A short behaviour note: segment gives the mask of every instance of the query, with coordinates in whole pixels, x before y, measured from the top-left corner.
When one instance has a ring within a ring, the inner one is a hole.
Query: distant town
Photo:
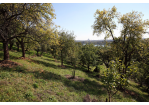
[[[96,45],[105,45],[107,41],[108,42],[112,42],[114,40],[110,39],[112,40],[109,39],[105,41],[106,40],[91,40],[87,39],[89,40],[74,40],[77,42],[81,42],[83,44],[87,44],[88,42],[88,44],[92,43]],[[145,39],[147,38],[142,38]]]
[[[106,43],[106,41],[109,42],[112,42],[114,40],[108,40],[104,41],[106,40],[91,40],[87,39],[89,40],[74,40],[77,42],[82,42],[80,43],[85,44],[90,43],[88,44],[92,43],[96,45],[105,45]]]

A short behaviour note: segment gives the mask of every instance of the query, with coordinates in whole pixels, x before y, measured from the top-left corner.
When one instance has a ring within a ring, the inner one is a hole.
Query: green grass
[[[92,99],[96,99],[101,102],[104,102],[108,96],[103,84],[100,79],[94,76],[98,73],[91,72],[94,70],[94,67],[91,67],[91,71],[90,73],[86,72],[88,68],[78,67],[76,70],[76,76],[78,76],[85,79],[85,81],[84,82],[74,81],[69,80],[65,78],[65,75],[72,75],[72,73],[73,67],[69,65],[65,64],[67,68],[63,69],[59,68],[60,62],[55,62],[55,59],[50,55],[46,53],[42,57],[38,57],[30,58],[32,60],[27,60],[17,59],[17,58],[22,56],[21,52],[11,51],[9,51],[11,61],[17,62],[18,63],[23,65],[11,68],[0,68],[0,101],[3,102],[36,102],[42,101],[43,102],[58,102],[56,101],[63,102],[82,102],[84,97],[88,94],[89,94]],[[133,96],[125,94],[122,92],[118,91],[118,92],[111,100],[115,102],[124,102],[149,101],[149,97],[148,97],[146,92],[143,92],[140,88],[136,87],[139,86],[131,80],[131,85],[127,88],[139,95],[137,96]],[[0,51],[0,60],[4,59],[3,58],[3,53],[4,52]],[[101,64],[101,73],[105,70],[105,66]],[[29,57],[29,54],[26,54],[26,57]]]

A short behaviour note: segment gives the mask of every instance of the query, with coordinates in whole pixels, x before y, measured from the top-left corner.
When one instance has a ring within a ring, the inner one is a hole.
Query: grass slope
[[[69,65],[65,64],[67,68],[63,69],[57,66],[61,64],[60,63],[55,61],[49,54],[44,54],[44,56],[40,57],[36,57],[28,59],[16,59],[21,56],[21,52],[10,51],[10,57],[11,61],[16,62],[22,65],[23,66],[11,67],[13,68],[1,67],[0,70],[0,101],[5,102],[33,102],[31,101],[38,102],[40,101],[45,102],[58,102],[56,101],[65,102],[82,102],[84,97],[88,94],[90,95],[91,99],[96,99],[101,102],[104,102],[108,96],[103,84],[102,83],[99,78],[94,77],[95,73],[90,73],[84,72],[88,70],[86,69],[81,67],[76,69],[76,76],[78,76],[85,79],[85,81],[83,82],[76,81],[72,81],[66,78],[65,79],[65,75],[72,75],[72,73],[73,67]],[[132,95],[125,93],[119,91],[112,99],[112,101],[116,102],[117,101],[122,102],[149,101],[149,97],[147,96],[148,94],[144,92],[139,88],[138,89],[138,84],[135,83],[131,81],[131,85],[129,86],[128,90],[133,91]],[[4,59],[3,58],[3,53],[4,52],[0,51],[0,60]],[[102,69],[101,73],[104,69],[105,70],[103,65],[101,65],[103,69]],[[27,58],[30,55],[26,54]]]

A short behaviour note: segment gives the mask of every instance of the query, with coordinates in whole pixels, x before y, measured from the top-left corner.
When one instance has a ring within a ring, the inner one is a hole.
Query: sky
[[[67,31],[73,31],[75,36],[76,36],[75,40],[100,40],[104,39],[105,34],[101,34],[101,35],[97,37],[97,35],[93,35],[93,28],[91,27],[94,23],[95,20],[94,15],[94,14],[98,8],[100,10],[106,9],[106,10],[110,9],[114,6],[118,9],[116,10],[122,14],[125,14],[134,11],[142,12],[144,15],[142,20],[149,19],[149,3],[52,3],[54,10],[55,8],[56,19],[53,20],[53,22],[61,27],[60,29],[63,29]],[[118,28],[114,31],[114,34],[117,38],[120,34],[120,27],[118,24]],[[145,38],[149,38],[149,34],[148,34],[143,37]]]
[[[106,10],[110,9],[114,6],[116,7],[118,12],[122,14],[120,15],[125,14],[134,11],[142,12],[144,15],[143,20],[148,19],[149,19],[149,1],[147,0],[122,0],[124,1],[118,0],[76,0],[25,0],[19,1],[21,0],[13,0],[13,2],[10,0],[6,0],[2,2],[9,3],[25,3],[23,2],[30,3],[52,3],[54,10],[55,8],[56,19],[53,19],[53,21],[56,25],[60,26],[59,30],[63,29],[64,30],[74,32],[75,38],[77,40],[100,40],[104,39],[105,35],[103,34],[97,37],[96,35],[93,35],[93,28],[91,27],[94,23],[95,20],[94,15],[94,14],[98,8],[100,10],[106,9]],[[118,27],[114,32],[114,36],[118,37],[120,34],[120,25],[118,25]],[[142,37],[144,38],[149,38],[149,34],[147,34]]]

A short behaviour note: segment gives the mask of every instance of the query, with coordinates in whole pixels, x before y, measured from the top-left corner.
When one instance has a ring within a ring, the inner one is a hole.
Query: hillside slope
[[[8,62],[15,62],[14,66],[12,65],[0,63],[1,67],[0,68],[0,101],[5,102],[29,102],[27,101],[33,102],[31,101],[38,102],[57,102],[55,101],[64,102],[82,102],[84,98],[87,94],[91,97],[90,98],[100,102],[105,102],[106,98],[108,98],[108,96],[103,84],[102,83],[100,78],[94,77],[95,73],[92,72],[88,73],[86,68],[77,67],[76,72],[76,76],[83,79],[83,81],[72,81],[71,79],[67,79],[65,75],[70,75],[71,77],[72,73],[73,67],[69,65],[65,64],[66,68],[63,68],[63,69],[59,67],[60,63],[59,61],[54,59],[50,54],[44,54],[44,56],[40,57],[32,56],[32,57],[27,54],[26,55],[27,59],[18,58],[21,56],[21,52],[11,51],[10,52],[10,57],[11,61]],[[121,92],[119,91],[112,99],[112,101],[116,102],[117,101],[121,102],[127,101],[131,102],[138,101],[149,101],[149,97],[146,95],[149,95],[141,90],[142,89],[137,88],[137,84],[133,82],[131,82],[131,84],[126,92]],[[0,60],[4,59],[3,58],[3,51],[0,51]],[[101,70],[105,70],[103,65],[100,65],[104,68]],[[1,66],[3,65],[4,67]],[[93,67],[92,70],[94,69]]]

